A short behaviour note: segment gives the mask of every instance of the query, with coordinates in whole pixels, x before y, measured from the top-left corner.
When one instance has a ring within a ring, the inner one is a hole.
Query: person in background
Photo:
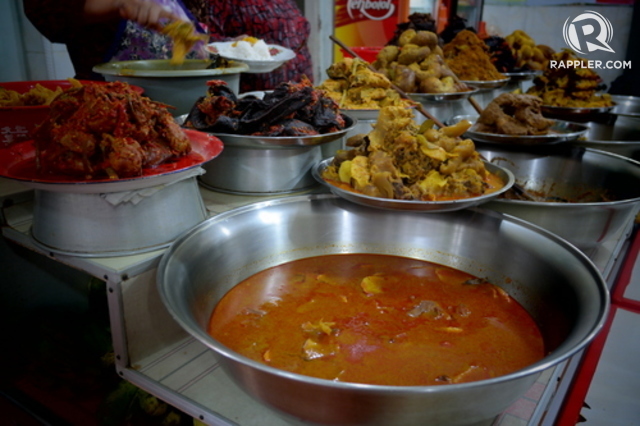
[[[114,60],[167,59],[171,57],[172,43],[169,37],[158,32],[164,23],[176,20],[192,21],[199,32],[207,32],[205,28],[197,22],[187,5],[180,0],[23,0],[25,14],[32,24],[51,42],[65,44],[75,71],[75,78],[86,80],[104,80],[102,76],[91,71],[95,65]],[[208,55],[204,49],[195,49],[188,57],[205,59]]]
[[[310,25],[298,7],[294,0],[271,0],[267,1],[251,0],[194,0],[199,1],[199,5],[192,5],[191,9],[208,28],[211,41],[224,41],[245,36],[252,36],[263,40],[268,44],[274,44],[289,48],[296,53],[296,57],[270,73],[258,74],[242,73],[240,83],[240,93],[258,90],[270,90],[282,82],[299,82],[304,75],[313,82],[311,57],[307,44],[310,31]]]

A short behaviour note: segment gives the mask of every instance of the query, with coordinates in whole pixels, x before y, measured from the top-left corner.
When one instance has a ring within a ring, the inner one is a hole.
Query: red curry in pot
[[[240,354],[273,367],[304,375],[336,381],[397,386],[418,386],[468,382],[509,374],[544,357],[544,342],[536,323],[523,307],[499,287],[461,271],[426,261],[388,255],[366,254],[337,254],[301,259],[261,271],[240,283],[221,299],[211,316],[209,333],[219,341]]]

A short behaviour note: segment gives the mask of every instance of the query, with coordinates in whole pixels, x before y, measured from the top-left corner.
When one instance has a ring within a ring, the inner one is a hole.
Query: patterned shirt
[[[113,60],[164,59],[171,57],[172,41],[166,36],[142,27],[134,22],[117,19],[105,22],[95,22],[87,24],[83,15],[84,0],[23,0],[25,14],[34,26],[51,42],[65,44],[75,71],[75,78],[89,80],[105,80],[102,76],[93,72],[92,68],[96,65]],[[177,15],[194,20],[188,8],[190,0],[185,0],[185,4],[180,0],[154,0],[171,8]],[[191,53],[191,57],[205,57],[202,52]]]

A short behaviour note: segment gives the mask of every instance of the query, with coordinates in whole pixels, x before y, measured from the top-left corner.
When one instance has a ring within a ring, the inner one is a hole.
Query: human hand
[[[121,18],[134,21],[142,25],[155,29],[160,29],[162,20],[172,21],[180,19],[176,15],[166,8],[156,3],[152,0],[86,0],[84,8],[85,15],[90,22],[111,19],[118,16]]]
[[[180,19],[168,9],[151,0],[121,0],[119,10],[121,18],[135,21],[141,25],[157,29],[161,27],[160,21],[163,20],[172,21]]]

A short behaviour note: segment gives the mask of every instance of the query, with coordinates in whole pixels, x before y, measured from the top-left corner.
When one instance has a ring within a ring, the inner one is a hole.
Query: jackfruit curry
[[[359,59],[346,58],[333,64],[327,70],[328,79],[321,83],[317,88],[333,99],[342,109],[377,109],[389,105],[411,107],[415,103],[401,97],[397,91],[392,88],[390,80],[384,75],[371,70],[367,63]]]
[[[399,386],[421,386],[460,383],[487,379],[516,371],[542,358],[545,353],[543,338],[535,322],[522,306],[499,287],[462,271],[426,261],[396,256],[372,254],[336,254],[300,259],[262,271],[237,285],[224,296],[212,313],[208,331],[216,339],[234,351],[266,365],[300,374],[334,381]]]
[[[495,192],[503,188],[505,183],[497,176],[487,171],[483,162],[471,139],[462,140],[460,137],[472,124],[464,120],[454,125],[437,129],[428,120],[419,127],[414,123],[412,110],[400,107],[385,107],[380,110],[379,116],[372,132],[366,135],[356,135],[347,141],[354,149],[338,151],[331,163],[322,173],[322,178],[332,185],[369,196],[400,200],[441,201],[470,198]]]
[[[174,65],[179,65],[184,63],[186,56],[194,47],[198,42],[205,43],[209,40],[207,34],[201,34],[196,31],[194,26],[191,22],[183,21],[173,21],[162,28],[161,32],[169,36],[173,40],[172,56],[169,62]]]

